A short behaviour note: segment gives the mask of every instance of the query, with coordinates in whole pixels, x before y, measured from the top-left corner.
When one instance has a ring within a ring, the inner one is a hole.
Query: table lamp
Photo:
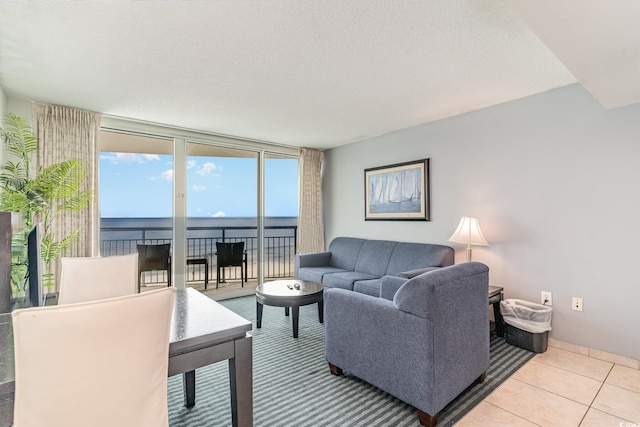
[[[448,240],[450,242],[467,244],[466,255],[466,261],[470,263],[472,251],[471,245],[478,245],[487,246],[489,245],[482,233],[477,219],[470,217],[462,217],[462,218],[457,228],[453,234]]]

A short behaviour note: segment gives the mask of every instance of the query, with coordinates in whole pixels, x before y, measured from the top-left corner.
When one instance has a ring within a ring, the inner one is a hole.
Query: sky
[[[122,153],[102,152],[100,158],[100,213],[102,218],[172,217],[173,156],[169,155]],[[187,160],[187,212],[189,217],[255,217],[257,212],[257,158],[243,158],[189,156]],[[265,188],[266,195],[265,206],[266,216],[298,216],[298,159],[267,159],[265,170],[266,181]]]

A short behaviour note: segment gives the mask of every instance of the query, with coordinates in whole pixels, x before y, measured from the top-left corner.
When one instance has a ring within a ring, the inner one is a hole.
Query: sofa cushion
[[[354,270],[357,259],[361,248],[365,241],[364,239],[345,237],[336,237],[329,245],[328,249],[332,254],[329,264],[330,266],[345,270]]]
[[[419,267],[442,267],[454,264],[454,251],[451,247],[442,245],[400,242],[395,247],[387,265],[386,274],[396,276],[403,272],[414,270]]]
[[[367,273],[377,277],[381,277],[385,274],[389,260],[398,242],[378,240],[369,240],[364,242],[359,252],[357,260],[354,269],[355,271]]]
[[[328,273],[323,276],[322,284],[326,287],[333,288],[338,288],[350,290],[354,290],[354,282],[361,280],[365,280],[376,279],[377,277],[367,273],[351,271],[344,271],[346,272]]]
[[[353,290],[357,292],[369,295],[376,297],[380,297],[381,287],[381,279],[373,279],[369,280],[360,280],[355,282]],[[391,297],[387,299],[392,299]]]
[[[343,272],[348,271],[346,270],[338,268],[326,266],[327,267],[308,267],[300,268],[298,272],[297,279],[305,280],[320,283],[322,283],[324,274]]]

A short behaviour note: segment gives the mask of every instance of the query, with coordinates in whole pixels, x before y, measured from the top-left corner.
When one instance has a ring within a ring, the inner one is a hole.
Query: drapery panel
[[[321,251],[325,251],[324,238],[324,231],[322,197],[322,182],[321,178],[322,164],[324,153],[320,151],[306,148],[302,148],[299,161],[300,193],[299,197],[300,201],[298,224],[298,238],[297,249],[298,253],[308,253]]]
[[[72,159],[81,159],[84,163],[87,173],[83,186],[80,190],[90,190],[94,192],[94,198],[88,209],[83,209],[78,212],[66,212],[58,217],[52,226],[52,230],[57,239],[66,236],[79,229],[80,233],[79,238],[75,240],[67,252],[67,256],[98,256],[99,250],[98,168],[98,158],[99,154],[98,139],[101,118],[100,114],[61,106],[34,104],[32,110],[32,124],[35,133],[38,138],[38,149],[34,165],[36,169]],[[59,278],[59,266],[55,270],[55,276]]]

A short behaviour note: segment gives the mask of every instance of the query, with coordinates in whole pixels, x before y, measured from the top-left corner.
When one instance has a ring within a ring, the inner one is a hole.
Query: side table
[[[489,304],[493,306],[493,310],[495,321],[495,325],[496,335],[503,338],[505,330],[504,321],[500,311],[500,303],[504,298],[503,291],[502,287],[493,286],[489,286]]]

